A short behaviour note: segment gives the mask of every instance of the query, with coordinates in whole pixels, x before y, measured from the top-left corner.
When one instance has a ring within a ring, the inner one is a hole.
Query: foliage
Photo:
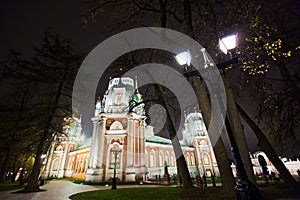
[[[285,156],[291,156],[296,155],[299,151],[299,126],[297,122],[299,121],[299,96],[297,96],[299,89],[299,61],[297,58],[300,54],[299,49],[300,42],[299,37],[300,32],[293,28],[300,23],[300,18],[295,15],[293,11],[298,6],[294,1],[282,2],[284,1],[273,2],[267,1],[263,4],[245,4],[244,9],[245,16],[250,19],[248,25],[245,27],[244,40],[240,42],[240,49],[236,52],[240,55],[241,63],[241,77],[247,84],[242,84],[242,88],[251,88],[257,93],[251,98],[257,103],[257,111],[256,116],[269,139],[280,155]]]
[[[13,183],[9,181],[4,182],[2,185],[1,183],[0,191],[5,191],[12,190],[21,189],[25,186],[20,186],[18,182],[13,182]]]
[[[1,118],[1,132],[2,142],[9,144],[7,149],[1,149],[1,153],[6,154],[5,158],[9,158],[11,160],[2,160],[2,165],[1,174],[5,173],[9,163],[13,163],[14,167],[23,167],[27,164],[25,162],[16,164],[17,159],[24,160],[35,157],[34,167],[32,169],[36,171],[36,184],[38,178],[41,162],[40,156],[47,151],[51,141],[62,133],[62,126],[64,122],[64,118],[71,115],[71,96],[73,83],[82,58],[70,45],[69,41],[61,40],[58,35],[54,35],[46,30],[41,46],[34,49],[34,55],[28,58],[17,52],[13,51],[8,61],[2,63],[1,72],[2,80],[11,91],[17,95],[7,94],[8,98],[2,100],[3,106],[0,115],[6,116],[6,118]],[[18,156],[13,162],[14,155]]]

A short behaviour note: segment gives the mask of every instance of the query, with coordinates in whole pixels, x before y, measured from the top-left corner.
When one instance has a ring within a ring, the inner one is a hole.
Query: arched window
[[[158,159],[159,163],[159,167],[162,167],[163,165],[163,154],[160,150],[159,155],[159,161]]]
[[[53,162],[53,166],[52,170],[54,171],[58,171],[59,165],[59,159],[55,159]]]
[[[88,171],[87,170],[88,164],[88,159],[85,159],[85,168],[84,172]]]
[[[75,158],[73,156],[72,161],[72,166],[71,170],[74,170],[75,172],[76,165],[75,160],[74,162]]]
[[[115,121],[111,124],[110,129],[111,130],[123,130],[123,126],[121,122],[117,121]]]
[[[69,152],[72,152],[73,151],[73,147],[72,144],[69,148]]]
[[[175,166],[174,157],[174,155],[171,155],[171,166]]]
[[[207,145],[206,141],[205,140],[201,140],[200,143],[200,145]]]
[[[81,172],[82,174],[85,170],[85,161],[83,159],[81,162]]]
[[[152,149],[150,152],[149,156],[150,166],[151,167],[156,167],[156,158],[154,150]]]
[[[186,158],[187,166],[190,166],[190,156],[188,152],[186,155]]]
[[[145,150],[144,159],[145,157],[145,166],[148,167],[149,167],[149,158],[147,150]]]
[[[210,164],[209,161],[209,156],[205,153],[203,157],[203,160],[205,165],[209,165]]]
[[[76,169],[76,173],[79,173],[80,171],[80,166],[81,168],[80,163],[80,161],[77,161]]]
[[[123,94],[121,93],[117,93],[116,95],[115,104],[117,105],[121,105],[123,103],[122,98],[123,98]]]
[[[165,161],[167,165],[170,165],[170,158],[169,153],[167,150],[165,153]]]
[[[119,88],[115,87],[114,89],[113,87],[113,97],[112,99],[113,103],[112,101],[113,105],[114,105],[118,106],[124,104],[124,95],[126,91],[126,89],[124,88]]]
[[[72,162],[72,157],[69,157],[67,166],[67,170],[71,170]]]
[[[60,144],[56,149],[56,151],[62,151],[63,149],[63,148]]]
[[[194,166],[195,164],[195,160],[194,153],[191,153],[191,165]]]

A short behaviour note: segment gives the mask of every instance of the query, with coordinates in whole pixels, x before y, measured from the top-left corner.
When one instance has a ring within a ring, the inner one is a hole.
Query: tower
[[[129,108],[129,102],[136,104],[141,103],[142,99],[142,95],[138,92],[137,85],[131,78],[126,77],[111,79],[102,101],[98,99],[96,103],[95,114],[92,118],[93,126],[91,150],[88,162],[88,167],[86,175],[86,181],[91,182],[99,182],[108,181],[112,179],[114,172],[114,168],[116,165],[116,178],[122,181],[135,181],[136,175],[145,172],[144,156],[145,146],[144,136],[145,120],[144,104],[139,104],[131,110]],[[115,151],[118,154],[115,156]]]
[[[191,113],[186,116],[183,133],[183,142],[184,144],[193,146],[195,148],[196,158],[196,163],[201,174],[205,174],[207,176],[212,176],[210,175],[218,176],[220,175],[216,160],[209,136],[203,120],[202,115],[200,112],[196,112],[192,113]]]

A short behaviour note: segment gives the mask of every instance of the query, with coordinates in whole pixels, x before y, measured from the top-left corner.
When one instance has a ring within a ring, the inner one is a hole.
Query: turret
[[[102,103],[101,102],[100,96],[99,96],[96,103],[95,110],[95,116],[98,116],[101,112]]]
[[[130,107],[134,106],[134,109],[131,110],[137,114],[142,115],[146,114],[145,113],[144,106],[144,103],[140,103],[143,102],[142,96],[139,92],[138,90],[137,77],[135,77],[135,87],[134,92],[131,98],[130,103]],[[138,104],[140,105],[137,105]],[[136,105],[138,106],[135,106]]]

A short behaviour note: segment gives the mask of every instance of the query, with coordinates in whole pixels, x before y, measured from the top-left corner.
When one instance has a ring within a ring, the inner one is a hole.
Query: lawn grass
[[[112,200],[116,199],[121,200],[132,200],[130,199],[139,200],[149,200],[170,199],[174,200],[179,199],[201,199],[205,200],[218,199],[224,199],[228,200],[235,199],[235,196],[224,195],[221,191],[221,187],[211,187],[203,189],[199,188],[194,188],[185,190],[181,188],[171,187],[159,187],[155,188],[131,188],[112,190],[100,190],[82,193],[73,195],[70,197],[72,200],[99,199]]]
[[[132,188],[112,190],[100,190],[82,193],[71,196],[70,198],[74,200],[95,199],[118,199],[122,200],[129,199],[141,199],[145,200],[168,199],[201,199],[205,200],[212,199],[220,199],[225,200],[235,199],[234,196],[223,195],[221,187],[215,187],[195,188],[187,190],[183,190],[182,188],[172,187],[163,187],[158,185],[157,187],[145,188]],[[299,183],[293,187],[290,187],[282,183],[277,184],[271,183],[267,184],[263,183],[260,183],[259,186],[260,191],[264,200],[283,199],[293,199],[300,198],[300,187]],[[14,182],[8,181],[0,185],[0,191],[13,190],[18,189],[22,189],[27,185],[19,186],[19,182]],[[83,180],[65,178],[63,179],[55,179],[53,180],[66,180],[81,184],[85,184]],[[138,185],[140,182],[133,182],[131,183],[118,183],[118,185]],[[46,184],[49,180],[45,181],[45,185]],[[111,185],[110,181],[108,184]],[[106,184],[103,183],[99,185]]]
[[[5,182],[0,184],[0,191],[5,191],[9,190],[22,189],[27,185],[25,184],[22,186],[19,185],[19,182],[15,181],[17,182],[6,181]]]
[[[176,200],[183,199],[194,199],[207,200],[216,199],[225,200],[236,199],[236,196],[225,195],[222,191],[222,187],[216,187],[196,188],[185,190],[183,188],[171,187],[157,187],[153,188],[131,188],[112,190],[100,190],[76,194],[70,197],[72,200],[99,199],[112,200],[116,199],[121,200],[127,200],[131,199],[140,200],[145,200],[168,199]],[[300,189],[298,185],[293,188],[287,186],[283,184],[271,185],[261,185],[259,188],[262,196],[264,200],[282,199],[289,198],[300,198]]]
[[[264,200],[285,199],[300,199],[300,184],[294,185],[293,187],[285,185],[286,184],[281,183],[279,184],[270,184],[260,185],[259,188],[261,193]]]

